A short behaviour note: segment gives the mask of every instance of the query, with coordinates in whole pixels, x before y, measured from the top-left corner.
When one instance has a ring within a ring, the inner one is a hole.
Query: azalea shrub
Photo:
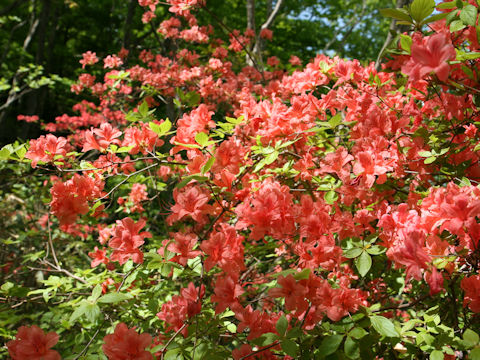
[[[208,10],[208,1],[190,0],[138,0],[145,11],[142,19],[146,27],[161,6],[167,6],[173,17],[162,22],[157,34],[171,43],[170,49],[140,49],[137,63],[126,66],[127,50],[101,58],[91,51],[84,53],[80,63],[85,70],[71,88],[82,99],[73,108],[74,115],[63,114],[52,121],[19,114],[19,121],[39,122],[46,133],[35,140],[7,145],[0,151],[2,183],[0,323],[5,346],[0,355],[14,359],[199,359],[480,359],[480,187],[479,136],[480,110],[478,2],[415,0],[409,7],[381,11],[412,30],[393,39],[380,71],[372,64],[319,55],[304,66],[295,55],[287,65],[274,58],[263,59],[249,50],[256,41],[275,41],[275,34],[267,29],[229,32],[229,41],[211,38],[211,27],[198,22],[195,13]]]

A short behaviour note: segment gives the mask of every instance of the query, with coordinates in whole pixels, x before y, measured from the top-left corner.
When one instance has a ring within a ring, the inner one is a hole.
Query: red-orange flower
[[[10,355],[13,360],[61,360],[60,354],[56,351],[51,349],[59,340],[59,335],[54,332],[50,332],[46,334],[38,326],[32,325],[31,327],[21,326],[18,330],[15,340],[11,340],[6,344]]]
[[[435,72],[440,80],[445,81],[449,75],[450,65],[446,62],[449,60],[454,60],[456,56],[455,49],[445,34],[441,33],[438,33],[431,36],[417,39],[421,41],[414,41],[411,47],[411,58],[402,68],[402,72],[409,76],[410,81],[414,81],[422,79],[431,72]]]
[[[104,336],[104,343],[102,346],[102,350],[109,360],[150,360],[153,358],[151,353],[144,349],[151,344],[152,338],[148,333],[139,334],[133,329],[128,329],[127,325],[123,323],[119,323],[116,327],[114,333]]]

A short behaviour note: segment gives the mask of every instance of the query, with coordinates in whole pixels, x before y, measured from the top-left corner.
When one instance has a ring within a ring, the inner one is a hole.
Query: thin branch
[[[80,358],[87,350],[99,333],[107,319],[105,317],[102,322],[98,327],[96,331],[92,337],[82,350],[73,360],[76,360]],[[140,264],[136,266],[124,275],[121,283],[115,292],[119,293],[126,280],[136,269],[142,265]]]
[[[49,243],[55,263],[57,268],[60,269],[60,267],[56,254],[53,244],[51,230],[50,221],[50,217],[48,213],[47,221],[48,235],[49,235],[48,238]]]
[[[100,198],[96,200],[96,202],[100,201],[106,198],[110,195],[119,187],[125,183],[129,178],[145,171],[159,165],[160,164],[155,163],[128,175],[118,184],[111,189],[107,194]]]
[[[342,38],[339,42],[340,43],[344,43],[346,39],[350,36],[353,31],[353,30],[358,23],[363,19],[366,8],[366,0],[363,0],[362,4],[362,8],[358,17],[354,15],[346,26],[347,30]],[[341,29],[345,27],[337,26],[337,29],[332,37],[325,46],[322,52],[326,52],[335,41],[340,33]]]
[[[279,345],[279,341],[277,341],[273,343],[272,344],[261,349],[253,352],[247,355],[240,358],[240,360],[243,360],[251,357],[257,354],[274,347],[278,345]]]
[[[82,350],[73,360],[77,360],[78,359],[87,351],[89,347],[100,331],[102,327],[106,320],[107,319],[104,319],[100,326],[99,326],[94,334],[86,345]]]
[[[181,328],[178,329],[174,335],[170,338],[161,351],[162,352],[161,359],[162,360],[164,359],[164,355],[165,351],[167,348],[171,343],[178,335],[187,325],[187,323],[184,323]]]
[[[271,24],[272,24],[279,12],[281,6],[283,2],[283,0],[278,0],[272,12],[265,23],[261,25],[261,30],[269,28]]]
[[[13,10],[27,0],[18,0],[8,5],[4,8],[0,10],[0,16],[3,16],[10,13]]]
[[[260,68],[253,55],[248,49],[238,38],[228,26],[224,24],[222,20],[220,19],[206,7],[201,8],[203,9],[216,20],[221,27],[225,29],[228,33],[232,35],[235,39],[241,46],[243,50],[245,50],[248,56],[254,65],[257,71],[261,74],[263,81],[265,81],[264,75],[262,70]]]

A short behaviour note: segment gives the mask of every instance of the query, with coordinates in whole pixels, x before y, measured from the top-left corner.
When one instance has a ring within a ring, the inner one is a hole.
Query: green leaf
[[[103,203],[100,201],[96,201],[93,205],[90,210],[90,214],[93,215],[95,213],[96,209],[100,207]]]
[[[115,303],[133,298],[132,294],[126,293],[120,293],[114,292],[116,293],[110,293],[106,294],[99,298],[98,302],[103,303]]]
[[[419,151],[418,154],[419,156],[424,157],[430,157],[432,156],[432,152],[428,151]]]
[[[87,304],[85,310],[85,315],[89,321],[94,322],[101,312],[99,306],[95,304]]]
[[[84,315],[88,304],[85,302],[81,302],[72,314],[69,320],[70,323],[72,323],[78,318]]]
[[[296,327],[292,329],[287,333],[286,337],[291,339],[292,338],[298,338],[302,336],[303,335],[303,331],[298,327]]]
[[[331,120],[327,121],[331,128],[335,128],[336,127],[342,123],[342,115],[339,111],[338,113],[329,119]]]
[[[166,352],[164,358],[164,360],[177,360],[179,355],[181,355],[181,349],[180,347],[176,347],[178,348],[171,349]],[[181,357],[182,359],[184,358],[182,357]]]
[[[305,280],[309,278],[311,270],[310,268],[306,268],[301,271],[293,274],[294,278],[298,281],[299,280]]]
[[[374,245],[370,247],[365,250],[371,255],[378,255],[384,253],[386,250],[387,249],[383,247],[378,245]]]
[[[160,128],[162,132],[162,133],[166,133],[171,129],[172,125],[171,121],[168,118],[160,124]]]
[[[344,351],[347,357],[351,358],[349,359],[354,359],[359,358],[360,354],[360,351],[359,344],[350,337],[348,335],[347,337],[344,344]]]
[[[444,359],[444,355],[442,351],[438,350],[434,350],[430,355],[430,360],[442,360]]]
[[[96,302],[97,300],[100,296],[102,292],[102,287],[100,285],[96,285],[92,292],[92,296],[91,297],[93,302]]]
[[[361,255],[355,259],[355,264],[360,275],[363,277],[367,274],[370,269],[372,265],[372,260],[370,255],[365,251],[363,251]]]
[[[271,344],[277,340],[279,339],[278,335],[273,333],[266,333],[261,336],[251,341],[253,343],[259,346],[266,346]]]
[[[434,162],[435,162],[436,158],[435,156],[432,156],[424,160],[425,165],[426,164],[430,164]]]
[[[2,285],[0,288],[3,292],[8,293],[8,291],[14,287],[15,285],[11,282],[7,282],[3,284]]]
[[[463,22],[464,24],[472,26],[475,26],[477,18],[477,9],[475,6],[468,4],[470,5],[466,5],[461,11],[460,14],[460,18]]]
[[[211,156],[207,162],[203,165],[201,169],[201,173],[204,174],[209,171],[212,166],[213,165],[215,161],[215,157],[213,156]]]
[[[441,20],[447,17],[448,15],[448,13],[441,13],[429,17],[422,22],[422,24],[426,24],[440,20]]]
[[[412,39],[410,36],[402,34],[400,34],[400,42],[402,49],[403,49],[410,54],[411,51]]]
[[[283,350],[284,350],[286,354],[294,358],[295,358],[297,354],[299,349],[299,345],[293,341],[289,339],[283,339],[281,342],[281,346]]]
[[[324,198],[326,203],[330,205],[334,204],[338,199],[338,194],[333,190],[329,190],[331,191],[326,192]]]
[[[468,52],[468,53],[458,49],[456,49],[456,60],[461,61],[469,60],[473,60],[479,58],[480,58],[480,52]],[[467,69],[471,71],[471,70],[467,68]]]
[[[468,356],[468,359],[471,360],[480,360],[480,348],[476,348],[472,350],[471,350]]]
[[[11,153],[10,152],[6,147],[3,147],[0,151],[0,160],[8,160],[10,156]]]
[[[278,320],[275,327],[280,336],[285,336],[288,326],[288,321],[284,315],[282,315]]]
[[[201,149],[201,146],[200,146],[196,144],[187,144],[176,142],[175,141],[175,145],[181,146],[186,148],[195,149]]]
[[[196,134],[195,139],[195,140],[200,146],[205,147],[208,143],[209,137],[206,133],[200,132]]]
[[[479,340],[479,335],[475,332],[469,329],[466,329],[463,335],[463,339],[465,343],[465,345],[469,348],[471,348],[478,344],[480,339]]]
[[[388,337],[398,337],[399,335],[392,322],[388,319],[382,316],[371,316],[370,319],[372,325],[377,332],[381,335]]]
[[[451,22],[450,27],[450,32],[455,32],[463,29],[467,26],[460,20],[455,20]]]
[[[277,151],[273,151],[273,152],[267,155],[264,160],[265,164],[265,165],[269,165],[276,161],[279,155],[279,152]]]
[[[361,248],[352,248],[350,249],[346,249],[344,252],[343,256],[347,258],[355,258],[359,256],[359,255],[363,253],[363,249]]]
[[[318,349],[319,354],[321,354],[325,356],[335,353],[340,345],[343,339],[343,335],[334,335],[324,338]]]
[[[412,17],[417,23],[421,23],[425,18],[432,14],[435,8],[435,1],[433,0],[414,0],[410,7],[410,13]]]
[[[356,327],[351,330],[350,330],[349,334],[352,338],[359,339],[363,338],[364,336],[368,334],[368,333],[365,329],[358,327]]]
[[[150,122],[149,125],[150,129],[157,134],[157,135],[162,136],[166,135],[168,133],[172,126],[172,124],[169,119],[166,119],[165,121],[160,124],[159,125],[153,122]]]
[[[175,186],[175,187],[179,189],[182,188],[187,185],[190,181],[195,180],[199,182],[204,182],[208,180],[208,177],[197,175],[190,175],[186,177],[182,180],[182,181]]]
[[[451,2],[442,3],[437,6],[438,9],[452,9],[456,7],[456,3],[455,1],[451,1]]]
[[[19,160],[23,160],[24,157],[27,151],[27,150],[25,146],[25,144],[21,144],[23,145],[16,150],[16,155],[18,156]]]
[[[243,115],[237,118],[233,118],[229,117],[224,118],[228,121],[226,122],[228,122],[235,125],[239,124],[244,120],[244,116]]]
[[[148,111],[149,109],[148,104],[145,100],[138,108],[138,111],[141,116],[145,118],[146,117],[148,116]]]
[[[379,10],[382,16],[386,17],[390,17],[395,19],[400,20],[407,22],[412,23],[412,21],[410,17],[407,12],[406,12],[402,9],[396,9],[384,8],[386,9],[381,9]]]

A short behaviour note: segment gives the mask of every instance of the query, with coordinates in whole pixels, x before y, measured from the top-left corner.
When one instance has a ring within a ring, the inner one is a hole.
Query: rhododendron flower
[[[133,127],[128,127],[125,131],[124,141],[122,142],[122,146],[131,147],[128,153],[134,155],[140,152],[145,154],[149,151],[153,151],[154,147],[163,145],[163,140],[159,139],[158,135],[150,129],[148,123],[142,123],[141,128]]]
[[[246,36],[240,35],[240,32],[237,30],[233,30],[233,33],[230,34],[230,42],[229,49],[234,50],[232,51],[238,52],[242,51],[250,42],[250,38]]]
[[[172,297],[171,301],[164,303],[160,312],[157,314],[158,318],[166,322],[169,326],[166,331],[172,330],[177,331],[182,327],[187,319],[192,317],[201,312],[201,301],[205,294],[205,286],[203,285],[199,288],[195,287],[191,281],[187,288],[181,289],[181,295],[177,295]],[[187,333],[187,327],[182,332],[185,336]]]
[[[59,335],[54,332],[46,333],[36,325],[32,325],[31,327],[21,326],[18,330],[15,340],[8,341],[6,345],[12,360],[61,360],[60,354],[56,351],[51,349],[59,340]]]
[[[67,152],[66,148],[67,142],[66,138],[60,137],[58,138],[50,133],[45,136],[41,136],[35,140],[30,140],[30,146],[25,156],[25,158],[32,160],[31,164],[34,169],[39,161],[46,162],[54,161],[55,157],[58,155],[65,156]]]
[[[120,145],[121,141],[117,138],[122,135],[122,132],[117,129],[112,127],[111,124],[105,122],[101,124],[99,129],[90,128],[92,129],[85,132],[85,140],[82,151],[85,152],[93,149],[103,151],[108,148],[111,144]]]
[[[62,182],[58,182],[54,183],[50,191],[52,196],[52,200],[50,204],[51,212],[58,218],[61,225],[69,225],[74,223],[79,215],[85,215],[89,210],[89,201],[99,198],[105,193],[102,192],[104,185],[103,181],[98,179],[94,179],[86,175],[82,176],[75,173],[74,177],[64,183]]]
[[[241,322],[238,324],[237,331],[242,332],[247,328],[249,328],[249,334],[247,339],[250,340],[260,337],[262,334],[270,332],[276,332],[275,327],[276,321],[268,314],[264,312],[257,310],[253,310],[249,304],[246,308],[235,309],[235,317]]]
[[[386,180],[386,174],[392,167],[386,164],[385,164],[382,158],[376,154],[371,154],[373,153],[366,151],[357,153],[358,159],[353,168],[353,172],[361,177],[364,181],[367,188],[372,187],[375,182],[375,175],[378,175],[377,184],[383,184]]]
[[[238,275],[241,271],[245,269],[244,260],[244,248],[242,243],[243,237],[237,235],[235,228],[226,224],[222,224],[221,229],[217,232],[212,233],[207,241],[203,241],[199,247],[208,255],[208,257],[205,262],[205,270],[208,271],[214,266],[218,266],[228,274],[233,274]]]
[[[128,329],[127,325],[123,323],[119,323],[116,327],[114,333],[104,336],[104,343],[102,346],[102,350],[109,360],[149,360],[153,359],[153,355],[149,351],[145,350],[152,342],[152,336],[146,333],[139,334],[133,329]]]
[[[267,64],[272,67],[278,66],[280,62],[278,58],[274,56],[267,58]]]
[[[399,232],[400,236],[398,242],[388,249],[387,254],[390,257],[398,264],[402,264],[407,268],[406,275],[407,280],[413,277],[413,278],[420,281],[422,277],[421,270],[427,268],[427,264],[432,260],[425,250],[425,233],[421,229],[411,228],[406,229],[401,229]]]
[[[301,66],[302,64],[301,60],[298,56],[292,55],[289,60],[289,63],[293,66]]]
[[[168,245],[167,249],[172,252],[178,254],[169,261],[176,262],[182,266],[186,266],[189,259],[193,259],[201,254],[201,251],[193,249],[197,243],[198,239],[197,235],[191,234],[185,234],[176,232],[178,233],[173,234],[174,241]],[[158,253],[161,253],[160,249]]]
[[[217,303],[215,309],[215,313],[218,314],[224,311],[227,307],[234,308],[238,305],[238,297],[244,293],[242,286],[238,283],[238,279],[234,277],[227,276],[217,278],[215,284],[214,295],[211,296],[211,301]]]
[[[294,232],[294,223],[293,204],[292,197],[287,186],[283,186],[276,182],[271,181],[267,179],[262,184],[257,192],[252,193],[250,197],[244,203],[239,205],[235,210],[239,218],[235,226],[237,230],[246,228],[252,226],[252,230],[250,234],[250,238],[257,241],[267,234],[279,239],[284,239]]]
[[[79,61],[82,65],[82,69],[84,69],[86,65],[92,65],[98,62],[99,60],[97,57],[95,52],[88,51],[81,56],[83,56],[81,60]]]
[[[146,11],[142,16],[142,23],[146,24],[150,22],[150,21],[156,17],[156,14],[152,11]]]
[[[31,122],[36,122],[40,119],[39,118],[37,115],[30,115],[32,116],[26,115],[18,115],[17,118],[17,120],[21,121],[25,121],[30,123]]]
[[[172,5],[169,9],[170,12],[183,16],[185,16],[189,14],[189,9],[197,5],[201,5],[202,4],[202,0],[168,0],[168,2]]]
[[[118,56],[114,55],[108,55],[104,60],[104,68],[115,68],[120,66],[124,63],[123,62]]]
[[[174,189],[173,194],[175,205],[171,208],[172,214],[167,218],[167,223],[171,224],[182,219],[187,216],[189,216],[195,221],[201,223],[205,221],[207,214],[211,213],[212,208],[208,203],[209,197],[204,190],[197,186],[192,186],[182,189],[183,190]]]
[[[308,304],[305,298],[307,292],[307,288],[303,285],[297,282],[294,277],[290,274],[285,277],[281,275],[278,277],[277,282],[281,287],[272,288],[269,292],[269,296],[274,298],[279,297],[285,298],[285,309],[289,311],[298,310],[300,313],[306,310]]]
[[[146,190],[147,188],[145,184],[134,183],[132,187],[131,191],[129,195],[129,201],[134,205],[130,208],[132,212],[141,212],[145,210],[142,206],[141,202],[147,200],[148,198],[148,194]]]
[[[273,32],[269,29],[265,28],[260,31],[260,37],[267,40],[272,40],[273,36]]]
[[[449,40],[447,33],[439,33],[426,37],[414,36],[412,45],[411,46],[411,59],[402,66],[402,72],[408,76],[410,81],[416,81],[422,79],[433,71],[441,81],[446,81],[450,70],[450,66],[447,61],[456,59],[456,54],[455,49]]]
[[[108,245],[114,250],[111,256],[111,261],[118,261],[122,265],[132,257],[133,263],[143,263],[143,254],[138,248],[145,243],[143,239],[153,237],[149,232],[138,232],[146,225],[146,221],[143,218],[136,223],[130,218],[128,217],[121,220],[117,220],[112,239],[109,241]]]
[[[109,260],[106,256],[106,249],[100,249],[99,250],[97,246],[95,246],[94,252],[89,252],[88,254],[92,259],[91,266],[92,268],[97,266],[102,263],[107,264],[108,264]]]
[[[188,114],[184,114],[182,118],[177,121],[177,134],[170,140],[171,144],[181,143],[182,144],[196,144],[195,137],[199,132],[206,132],[207,134],[209,128],[215,127],[215,124],[212,120],[213,111],[212,113],[204,103],[199,106]],[[172,148],[172,154],[173,154],[180,150],[181,144]]]
[[[461,287],[465,292],[463,305],[469,307],[472,311],[476,313],[480,313],[480,275],[474,275],[469,277],[465,277],[461,282]]]

